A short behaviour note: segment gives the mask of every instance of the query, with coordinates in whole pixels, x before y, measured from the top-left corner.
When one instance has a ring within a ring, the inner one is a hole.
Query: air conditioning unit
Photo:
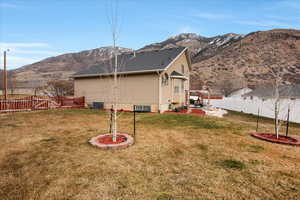
[[[134,110],[137,112],[151,112],[151,106],[145,105],[134,105]]]

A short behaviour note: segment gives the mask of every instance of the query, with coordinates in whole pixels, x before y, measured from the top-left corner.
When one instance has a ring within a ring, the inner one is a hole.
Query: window
[[[168,74],[164,74],[162,77],[162,85],[164,86],[168,85],[169,79],[169,78]]]
[[[183,75],[185,72],[184,65],[181,65],[181,71]]]
[[[179,93],[179,86],[175,86],[174,89],[174,93]]]
[[[184,89],[184,82],[185,81],[181,80],[181,90],[183,93]]]

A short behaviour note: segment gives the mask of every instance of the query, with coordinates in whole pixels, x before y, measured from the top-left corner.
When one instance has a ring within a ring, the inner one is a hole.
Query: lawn
[[[264,142],[251,137],[249,133],[256,129],[256,120],[250,116],[231,113],[223,119],[179,114],[138,114],[137,123],[136,144],[128,149],[112,151],[99,150],[89,145],[88,140],[97,135],[108,132],[108,113],[92,110],[58,110],[0,115],[0,199],[35,199],[39,200],[58,199],[94,200],[135,199],[141,200],[200,199],[219,199],[234,200],[238,199],[291,200],[299,199],[300,193],[300,148]],[[132,113],[121,113],[119,127],[121,131],[132,134]],[[264,124],[259,126],[261,131],[273,131],[272,121],[264,120]],[[291,124],[290,135],[300,138],[300,129],[299,125]]]

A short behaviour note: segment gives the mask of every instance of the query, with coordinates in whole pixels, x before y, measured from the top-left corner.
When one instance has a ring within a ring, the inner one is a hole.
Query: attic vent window
[[[184,65],[181,65],[181,71],[183,75],[185,72]]]

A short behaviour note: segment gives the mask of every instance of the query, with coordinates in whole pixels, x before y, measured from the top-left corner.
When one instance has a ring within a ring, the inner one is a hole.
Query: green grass
[[[201,144],[197,144],[196,147],[201,150],[206,151],[208,150],[208,146],[206,145]]]
[[[234,169],[244,169],[246,167],[244,163],[240,161],[231,159],[227,160],[224,160],[220,162],[220,165],[225,168]]]
[[[157,198],[157,200],[172,200],[173,199],[172,196],[166,193],[164,193],[160,194]]]
[[[249,152],[253,152],[256,153],[260,152],[264,150],[264,147],[257,145],[249,145],[248,150]]]
[[[158,115],[160,114],[153,114],[151,115],[147,114],[149,115],[144,115],[144,116],[141,120],[142,123],[147,124],[156,124],[154,125],[163,128],[186,127],[197,129],[221,129],[226,127],[215,118],[211,118],[193,115],[177,114],[164,114]]]
[[[39,140],[42,142],[48,142],[55,141],[55,139],[53,138],[46,138],[44,139]]]
[[[227,110],[228,112],[229,113],[225,115],[225,117],[230,118],[238,118],[239,120],[251,122],[256,122],[257,120],[257,115],[253,114],[251,114],[240,112]],[[274,119],[266,117],[260,116],[259,119],[259,125],[264,124],[272,124],[274,123]],[[290,126],[293,127],[300,128],[300,123],[296,123],[290,122]],[[283,125],[285,124],[284,122]]]
[[[0,115],[0,134],[0,147],[0,199],[6,200],[13,199],[37,199],[41,200],[52,199],[125,199],[161,200],[180,199],[230,199],[234,200],[247,199],[298,199],[300,192],[300,175],[297,167],[300,161],[298,148],[261,141],[252,137],[248,134],[255,129],[255,120],[251,121],[246,117],[241,116],[233,118],[219,118],[177,114],[163,114],[137,113],[137,126],[136,143],[129,148],[115,151],[106,151],[95,148],[88,143],[91,138],[103,133],[107,133],[109,125],[107,112],[81,109],[83,110],[58,110]],[[118,129],[129,134],[133,134],[133,113],[120,113]],[[292,127],[290,136],[299,136],[299,128]],[[266,131],[273,130],[273,124],[267,123],[263,127]],[[9,126],[16,123],[18,127]]]

